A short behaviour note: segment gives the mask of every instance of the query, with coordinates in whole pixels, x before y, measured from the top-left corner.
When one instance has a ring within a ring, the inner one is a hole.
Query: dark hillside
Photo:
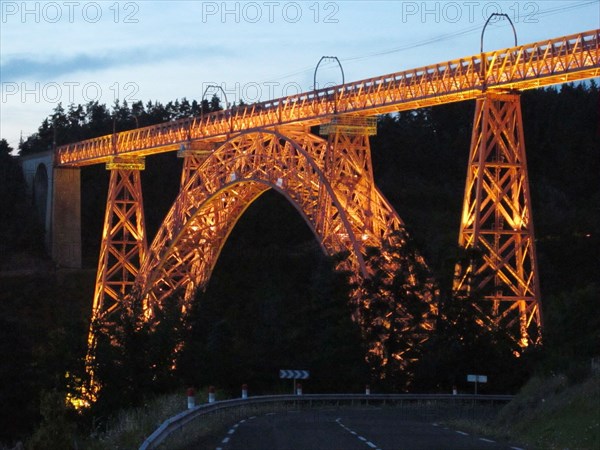
[[[314,374],[306,390],[359,390],[367,376],[360,357],[361,345],[342,299],[345,288],[298,213],[279,194],[268,192],[249,208],[227,241],[206,292],[197,297],[195,338],[182,362],[182,371],[168,388],[177,389],[191,383],[219,383],[235,391],[243,381],[260,390],[288,389],[277,380],[278,368],[310,368]],[[598,115],[599,93],[596,83],[524,92],[522,103],[545,322],[545,347],[523,363],[524,371],[561,369],[575,373],[600,353],[598,302],[600,263],[600,135]],[[6,151],[0,151],[0,271],[0,402],[1,442],[27,435],[37,421],[41,391],[65,390],[65,372],[77,370],[78,359],[83,357],[109,174],[102,166],[82,169],[84,269],[81,273],[57,273],[43,253],[40,228],[26,200],[17,165]],[[399,213],[439,282],[448,289],[457,251],[457,241],[474,107],[471,101],[379,118],[378,133],[371,142],[376,184]],[[110,111],[103,105],[92,104],[81,107],[58,108],[40,127],[39,132],[23,141],[22,155],[47,148],[53,122],[59,126],[58,143],[109,133],[112,126]],[[152,238],[178,192],[181,162],[174,153],[149,158],[142,178],[148,234]],[[133,110],[141,126],[196,112],[187,100],[182,103],[119,105],[117,130],[135,126]],[[29,258],[41,261],[30,274],[9,275],[13,262]],[[22,405],[15,415],[15,401]]]

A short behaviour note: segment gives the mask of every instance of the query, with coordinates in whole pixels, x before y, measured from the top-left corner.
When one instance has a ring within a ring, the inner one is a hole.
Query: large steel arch
[[[337,267],[353,274],[354,288],[351,294],[354,307],[351,315],[369,339],[369,360],[384,366],[389,359],[405,360],[401,350],[389,355],[383,350],[383,342],[398,332],[405,332],[403,323],[416,315],[386,293],[375,294],[386,304],[385,311],[379,307],[374,315],[369,312],[372,299],[361,283],[375,273],[386,273],[384,284],[390,285],[401,269],[403,280],[396,288],[409,292],[414,287],[422,291],[418,299],[425,302],[430,313],[434,309],[431,279],[422,290],[417,275],[426,265],[421,256],[412,254],[400,262],[383,248],[401,248],[406,242],[404,226],[398,215],[376,187],[373,178],[369,139],[375,128],[375,122],[353,117],[341,117],[320,131],[329,136],[325,140],[304,127],[289,127],[241,133],[223,143],[183,147],[180,152],[184,159],[180,192],[162,224],[149,250],[146,246],[140,175],[144,167],[143,158],[115,158],[106,168],[112,171],[92,318],[93,323],[101,322],[120,309],[140,304],[148,321],[170,301],[182,307],[182,319],[197,290],[206,286],[227,238],[246,209],[266,190],[274,189],[286,197],[299,212],[315,235],[326,254],[348,253]],[[91,326],[87,359],[90,382],[83,394],[94,400],[98,388],[94,376],[95,330]],[[431,326],[431,314],[419,312],[421,324],[414,332],[417,339]],[[379,260],[370,260],[369,250],[373,247],[382,249]]]
[[[248,206],[269,188],[275,189],[285,196],[300,213],[316,236],[326,254],[346,251],[351,255],[346,262],[350,270],[363,277],[369,274],[363,256],[366,245],[378,245],[384,236],[381,227],[366,229],[364,216],[373,217],[372,204],[361,215],[354,204],[363,200],[341,188],[345,183],[329,179],[325,171],[326,154],[334,151],[331,143],[304,130],[287,129],[277,131],[263,130],[241,134],[223,144],[211,153],[182,183],[182,189],[151,246],[148,257],[141,268],[137,283],[141,296],[149,301],[152,306],[158,306],[177,291],[183,291],[185,299],[189,300],[197,289],[206,285],[222,248],[231,231]],[[377,203],[377,210],[385,212],[387,217],[394,217],[389,232],[403,224],[382,196],[377,190],[369,203]]]

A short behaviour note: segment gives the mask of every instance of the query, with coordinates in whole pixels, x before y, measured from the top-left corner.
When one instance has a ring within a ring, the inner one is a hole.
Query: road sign
[[[483,383],[487,383],[487,376],[485,375],[467,375],[467,381],[470,382]]]
[[[309,371],[305,370],[280,370],[279,374],[281,379],[308,379],[310,375]]]
[[[481,375],[469,374],[471,375],[467,375],[467,381],[469,382],[473,382],[474,384],[474,391],[475,395],[477,395],[477,391],[478,383],[487,383],[487,376],[485,375]]]

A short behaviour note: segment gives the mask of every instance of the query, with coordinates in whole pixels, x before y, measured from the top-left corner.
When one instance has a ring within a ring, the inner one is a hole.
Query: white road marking
[[[236,430],[233,428],[229,430],[228,429],[228,434],[234,434]]]
[[[469,436],[469,434],[465,432],[459,431],[457,429],[456,433],[466,436]]]
[[[517,447],[511,447],[511,449],[516,450],[524,450],[524,449]]]
[[[222,441],[223,445],[224,444],[228,443],[230,439],[229,437],[225,437]]]
[[[367,438],[360,436],[354,431],[349,428],[342,423],[341,422],[341,418],[337,418],[336,421],[342,428],[351,434],[355,436],[370,447],[377,450],[381,450],[377,445],[367,440]]]
[[[485,438],[479,438],[479,440],[490,443],[495,443],[495,441]]]

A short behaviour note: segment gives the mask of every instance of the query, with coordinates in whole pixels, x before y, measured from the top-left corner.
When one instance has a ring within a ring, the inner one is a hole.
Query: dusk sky
[[[21,134],[25,137],[34,132],[60,101],[64,106],[95,101],[111,105],[118,99],[131,103],[138,100],[166,102],[183,98],[200,100],[208,85],[217,84],[223,87],[230,103],[263,101],[312,89],[315,66],[323,55],[336,56],[341,62],[347,82],[468,56],[479,52],[481,29],[491,13],[507,13],[515,25],[519,44],[544,40],[600,27],[600,0],[586,1],[261,1],[252,2],[190,1],[84,1],[28,2],[2,0],[1,5],[0,36],[0,78],[1,84],[0,135],[16,148]],[[484,51],[513,46],[513,33],[507,19],[489,24],[485,34]],[[339,68],[329,62],[319,68],[317,84],[341,83]]]

